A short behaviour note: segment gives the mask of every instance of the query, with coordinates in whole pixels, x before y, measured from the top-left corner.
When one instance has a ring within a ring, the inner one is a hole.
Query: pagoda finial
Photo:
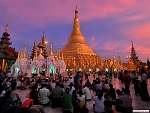
[[[8,33],[8,23],[6,26],[5,32]]]
[[[78,15],[78,10],[76,5],[75,15],[74,20],[74,22],[72,34],[81,34],[80,27],[80,25]]]
[[[34,38],[34,46],[36,46],[36,40]]]
[[[44,37],[44,29],[43,32],[42,37]]]
[[[23,58],[26,58],[26,42],[24,45],[24,49]]]
[[[132,45],[132,49],[133,47],[133,41],[131,41]]]
[[[76,11],[78,11],[77,4],[76,6]]]
[[[50,47],[49,54],[50,56],[54,56],[53,47],[52,46],[52,42],[50,42]]]

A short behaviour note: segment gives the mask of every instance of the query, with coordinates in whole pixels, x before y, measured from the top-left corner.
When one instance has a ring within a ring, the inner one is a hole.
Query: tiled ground
[[[141,100],[140,96],[135,96],[134,93],[134,89],[132,84],[130,88],[132,99],[133,99],[133,103],[132,104],[134,109],[145,110],[143,109],[148,110],[150,110],[150,100],[149,102],[145,102]],[[47,108],[44,108],[46,113],[62,113],[62,112],[61,108],[54,108],[56,109],[49,107],[45,107]],[[121,84],[117,78],[113,78],[112,81],[113,86],[114,84],[115,89],[122,89],[123,85]],[[26,90],[24,91],[18,90],[19,96],[20,96],[22,101],[25,101],[26,100],[25,96],[29,91],[30,90]],[[94,113],[93,110],[93,101],[89,101],[88,103],[87,101],[87,108],[89,109],[89,113]],[[150,93],[150,78],[148,81],[148,85],[149,95]],[[92,83],[93,78],[94,77],[90,76],[90,80]],[[92,92],[91,92],[93,96],[94,94],[93,90]]]

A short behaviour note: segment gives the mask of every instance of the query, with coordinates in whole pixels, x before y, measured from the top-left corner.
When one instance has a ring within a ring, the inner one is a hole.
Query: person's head
[[[96,91],[96,95],[101,92],[100,91],[98,88]]]
[[[135,74],[137,72],[134,70],[133,69],[132,74]]]
[[[100,92],[98,94],[98,98],[100,101],[103,95],[103,91],[101,89]]]
[[[6,91],[5,96],[5,98],[9,98],[11,94],[11,91]]]
[[[60,83],[58,82],[56,82],[56,86],[60,86]]]
[[[72,81],[69,85],[71,88],[73,85]]]
[[[116,93],[119,95],[123,95],[123,93],[118,89],[117,88]]]
[[[141,70],[141,74],[145,73],[145,69],[143,67]]]
[[[108,87],[113,88],[113,85],[111,84],[108,85],[110,86]]]
[[[55,83],[55,80],[53,78],[52,83]]]
[[[66,94],[69,94],[69,88],[66,88],[65,90]]]
[[[14,90],[16,90],[16,86],[12,85],[11,84],[11,89]]]
[[[33,87],[32,85],[32,89],[34,92],[37,88],[37,86],[35,84]]]
[[[76,90],[73,90],[72,95],[75,96],[76,94]]]
[[[42,83],[41,88],[47,88],[47,84],[43,84]]]
[[[126,70],[125,69],[124,74],[128,74],[128,71]]]
[[[78,93],[81,97],[83,94],[83,92],[82,91],[78,91]]]
[[[125,88],[124,94],[126,94],[130,95],[130,90],[126,89]]]
[[[87,82],[89,82],[89,79],[87,79]]]

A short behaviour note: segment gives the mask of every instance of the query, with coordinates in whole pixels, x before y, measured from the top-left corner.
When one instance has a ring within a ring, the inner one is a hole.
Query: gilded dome
[[[81,34],[71,34],[69,38],[68,39],[68,44],[70,44],[75,43],[86,44],[86,42],[84,36]]]

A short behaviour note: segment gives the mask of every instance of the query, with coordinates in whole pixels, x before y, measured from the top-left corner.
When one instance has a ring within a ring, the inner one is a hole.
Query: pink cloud
[[[19,21],[24,21],[24,23],[29,24],[36,26],[36,25],[41,26],[45,26],[49,23],[56,23],[60,21],[64,22],[72,22],[74,15],[75,5],[76,5],[74,1],[72,1],[62,0],[64,1],[58,0],[53,1],[49,0],[40,1],[42,0],[36,0],[36,2],[31,0],[14,0],[12,3],[11,0],[2,0],[1,3],[1,4],[5,6],[5,10],[4,11],[0,13],[1,15],[3,14],[8,15],[11,17],[9,18],[4,18],[8,20],[5,21],[15,21],[17,25],[18,21],[17,21],[19,18]],[[105,0],[100,1],[96,0],[98,1],[91,2],[91,0],[81,1],[77,0],[76,2],[78,5],[79,12],[79,16],[81,20],[88,20],[96,18],[100,18],[109,16],[127,11],[129,11],[133,8],[132,7],[136,6],[136,2],[134,1],[125,0],[117,1],[109,2],[111,1],[103,1]]]
[[[142,23],[138,25],[132,26],[131,27],[128,31],[128,35],[129,35],[134,39],[146,39],[150,38],[150,22],[148,23],[143,23],[145,24]]]

